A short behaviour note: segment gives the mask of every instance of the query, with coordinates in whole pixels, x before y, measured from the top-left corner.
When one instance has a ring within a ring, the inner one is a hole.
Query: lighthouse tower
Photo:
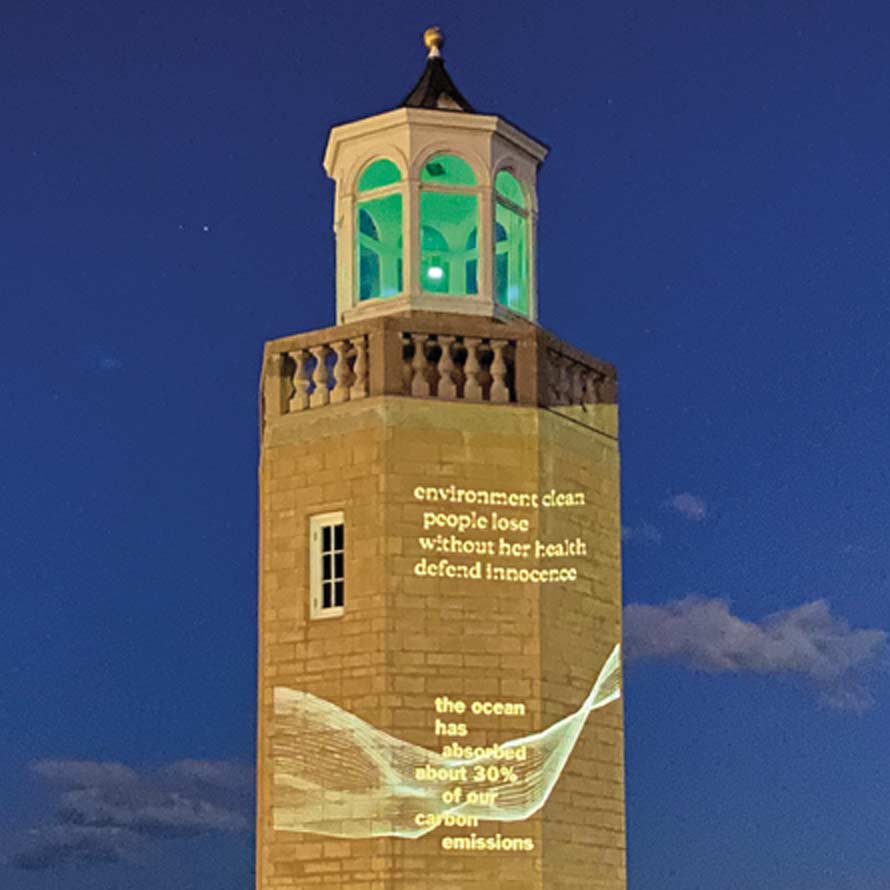
[[[477,112],[455,86],[444,66],[442,32],[430,28],[424,35],[429,57],[420,79],[398,108],[333,128],[323,162],[335,184],[336,324],[266,343],[261,382],[257,873],[257,890],[441,890],[623,890],[625,886],[623,724],[620,700],[596,683],[621,637],[619,474],[615,369],[539,327],[536,271],[537,173],[547,147],[497,115]]]

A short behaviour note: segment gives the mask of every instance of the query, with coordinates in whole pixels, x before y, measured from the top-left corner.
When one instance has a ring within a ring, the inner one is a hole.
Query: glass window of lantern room
[[[402,291],[402,211],[401,174],[395,163],[386,159],[380,159],[368,165],[359,178],[355,225],[356,269],[355,283],[356,297],[358,301],[396,295]]]
[[[497,302],[527,316],[529,311],[528,303],[529,295],[529,217],[522,186],[513,174],[506,170],[500,170],[495,179],[495,216],[496,226],[495,249],[495,289]]]
[[[421,169],[420,216],[420,286],[424,291],[453,295],[469,295],[477,293],[477,274],[478,248],[475,233],[478,226],[479,206],[476,177],[468,163],[454,155],[437,155],[428,160]]]

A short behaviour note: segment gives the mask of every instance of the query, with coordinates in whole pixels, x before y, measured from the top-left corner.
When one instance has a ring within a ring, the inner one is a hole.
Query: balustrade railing
[[[321,343],[287,352],[287,368],[292,392],[288,400],[288,412],[297,412],[329,404],[367,397],[368,391],[367,337],[362,334],[348,339],[339,339],[329,343]]]
[[[419,397],[433,397],[441,399],[504,403],[514,401],[513,376],[515,344],[512,340],[455,335],[402,332],[403,348],[403,394]]]
[[[545,362],[547,386],[547,395],[546,402],[548,406],[580,406],[608,401],[607,394],[609,378],[603,370],[579,361],[552,348],[547,348]]]
[[[387,316],[288,337],[267,344],[263,385],[264,418],[302,412],[377,395],[396,395],[425,399],[500,404],[536,405],[576,415],[573,409],[616,401],[615,369],[579,351],[531,323],[505,323],[490,319],[417,312],[399,316]]]

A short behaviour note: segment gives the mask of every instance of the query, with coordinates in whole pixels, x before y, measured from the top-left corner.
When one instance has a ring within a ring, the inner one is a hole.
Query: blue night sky
[[[0,464],[0,886],[5,890],[241,890],[252,886],[252,772],[255,694],[257,389],[262,341],[333,323],[332,187],[320,164],[329,127],[397,106],[424,68],[421,30],[436,22],[446,30],[448,71],[476,108],[504,115],[553,149],[540,175],[540,300],[542,325],[620,369],[627,677],[626,684],[628,856],[630,890],[887,890],[890,886],[890,679],[887,674],[890,387],[890,17],[886,4],[823,2],[485,4],[380,0],[368,4],[6,0],[0,22],[0,405],[5,459]]]

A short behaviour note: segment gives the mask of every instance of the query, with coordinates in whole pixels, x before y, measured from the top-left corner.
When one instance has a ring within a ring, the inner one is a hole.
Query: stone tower
[[[619,474],[615,369],[543,330],[536,322],[536,174],[547,148],[499,116],[475,112],[443,67],[441,32],[425,33],[429,56],[421,79],[397,109],[333,128],[323,164],[335,184],[336,325],[267,342],[261,382],[257,889],[330,888],[345,890],[617,890],[625,888],[623,726],[620,700],[576,718],[621,633]]]

